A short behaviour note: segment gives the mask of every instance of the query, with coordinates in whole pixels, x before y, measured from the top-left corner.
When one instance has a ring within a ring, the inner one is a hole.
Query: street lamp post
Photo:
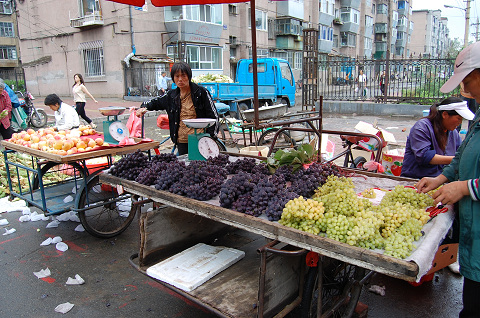
[[[468,45],[469,30],[470,22],[469,23],[470,17],[470,2],[473,0],[466,0],[466,8],[464,8],[448,5],[444,5],[445,8],[454,8],[459,9],[465,11],[465,24],[464,43],[464,47],[467,47]]]

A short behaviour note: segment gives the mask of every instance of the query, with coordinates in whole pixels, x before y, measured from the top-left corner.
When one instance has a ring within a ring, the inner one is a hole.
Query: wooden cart
[[[11,198],[17,197],[26,201],[29,205],[34,206],[42,210],[46,216],[57,215],[70,211],[76,211],[86,231],[95,236],[105,238],[117,235],[124,231],[132,221],[139,204],[132,203],[130,194],[119,195],[115,188],[103,186],[99,180],[98,175],[102,170],[111,166],[115,155],[122,155],[138,151],[148,151],[154,148],[158,148],[159,142],[155,141],[143,141],[137,140],[137,144],[118,147],[106,147],[102,149],[62,156],[30,148],[5,141],[1,141],[1,145],[5,148],[4,155]],[[9,156],[16,153],[31,156],[30,165],[25,165],[11,161]],[[88,160],[96,158],[104,158],[104,163],[96,164],[94,168],[89,167]],[[21,188],[20,175],[26,182],[26,190]],[[55,176],[55,180],[48,182],[46,176]],[[16,178],[19,187],[14,188],[12,182]]]
[[[166,259],[200,242],[208,244],[233,247],[245,251],[245,259],[228,268],[199,287],[188,292],[159,280],[162,284],[222,317],[282,317],[300,305],[301,311],[298,315],[304,317],[327,317],[334,312],[349,317],[355,309],[363,283],[368,280],[370,274],[377,272],[408,281],[415,281],[419,268],[416,263],[387,256],[374,251],[352,246],[295,229],[283,226],[278,223],[223,208],[211,201],[203,202],[181,196],[113,176],[106,171],[100,175],[100,181],[120,187],[125,191],[163,204],[158,209],[140,214],[140,252],[131,257],[131,263],[145,275],[148,267]],[[319,262],[315,261],[315,254],[321,255]],[[365,269],[371,270],[367,276]]]

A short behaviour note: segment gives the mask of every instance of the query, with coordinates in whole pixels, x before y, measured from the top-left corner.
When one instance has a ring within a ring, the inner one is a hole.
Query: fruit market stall
[[[163,154],[149,160],[145,158],[123,159],[100,175],[100,180],[119,189],[157,202],[153,210],[140,213],[140,251],[130,259],[138,270],[220,316],[236,317],[284,315],[298,306],[305,317],[315,317],[318,307],[325,311],[352,313],[358,300],[362,286],[368,279],[365,269],[409,281],[416,281],[429,270],[438,247],[453,221],[451,206],[435,217],[425,209],[434,202],[428,195],[420,195],[410,187],[415,180],[341,169],[329,163],[313,163],[307,168],[300,164],[295,173],[294,164],[274,167],[254,159],[222,155],[202,161],[191,161],[187,164],[173,157]],[[216,274],[198,282],[193,278],[204,277],[206,272]],[[197,271],[206,265],[205,273]],[[179,271],[184,276],[174,277]]]
[[[97,132],[89,126],[80,126],[79,129],[57,132],[50,128],[40,129],[36,131],[30,129],[13,135],[11,139],[2,141],[6,175],[8,183],[8,193],[12,198],[17,197],[42,210],[46,216],[59,214],[73,210],[77,212],[84,228],[91,234],[100,237],[110,237],[121,233],[132,221],[137,207],[132,201],[129,195],[119,195],[115,190],[100,183],[98,175],[102,170],[109,167],[114,162],[115,157],[138,151],[148,151],[158,147],[159,142],[146,139],[132,139],[122,144],[116,145],[105,143],[103,139],[103,134]]]

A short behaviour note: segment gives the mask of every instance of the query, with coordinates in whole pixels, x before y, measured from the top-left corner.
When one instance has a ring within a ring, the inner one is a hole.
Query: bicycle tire
[[[48,118],[48,117],[45,111],[41,110],[36,110],[36,113],[33,109],[32,111],[30,121],[33,127],[37,128],[41,128],[45,126],[47,124]]]
[[[222,152],[223,150],[223,152],[227,151],[227,149],[225,145],[221,140],[217,138],[213,138],[218,146],[220,151]]]
[[[72,171],[76,171],[75,174],[76,174],[75,178],[79,179],[78,183],[81,183],[84,176],[84,170],[81,165],[75,162],[70,163],[60,164],[56,162],[47,162],[41,169],[42,179],[45,175],[52,174],[59,174],[58,179],[60,180],[62,176],[68,175]],[[32,184],[32,190],[37,190],[39,187],[39,181],[38,174],[35,174]],[[65,181],[71,180],[74,176],[72,174],[71,178],[65,177]]]
[[[272,153],[280,149],[291,148],[295,148],[296,144],[294,139],[290,137],[290,134],[286,131],[281,131],[277,139],[273,148]],[[263,132],[258,141],[256,146],[266,146],[271,148],[272,146],[273,139],[279,128],[272,128]]]
[[[322,299],[322,313],[332,310],[331,317],[351,317],[357,304],[361,293],[362,285],[356,282],[363,278],[365,274],[365,269],[333,259],[327,259],[323,274],[322,289],[321,293]],[[318,285],[318,272],[317,267],[311,267],[308,271],[305,277],[305,281],[300,308],[300,314],[301,318],[312,318],[317,317],[317,305],[319,293],[317,289]],[[338,308],[332,311],[333,306],[338,297],[343,294],[350,296],[347,302],[343,304]]]
[[[78,212],[81,223],[87,232],[92,235],[99,238],[110,238],[118,235],[125,231],[132,221],[139,207],[133,204],[134,197],[130,195],[126,195],[124,200],[116,202],[112,200],[119,198],[119,195],[114,188],[104,188],[99,180],[99,176],[96,175],[89,179],[86,189],[83,187],[76,203],[76,208],[80,210],[87,207],[87,209]],[[99,205],[89,209],[88,204],[95,203]],[[122,214],[122,209],[126,214],[128,210],[128,215]]]

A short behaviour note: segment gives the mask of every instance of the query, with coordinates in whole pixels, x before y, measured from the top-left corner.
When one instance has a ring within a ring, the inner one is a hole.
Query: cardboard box
[[[240,154],[245,154],[249,155],[258,156],[267,157],[269,151],[269,147],[265,146],[249,146],[240,149]]]

